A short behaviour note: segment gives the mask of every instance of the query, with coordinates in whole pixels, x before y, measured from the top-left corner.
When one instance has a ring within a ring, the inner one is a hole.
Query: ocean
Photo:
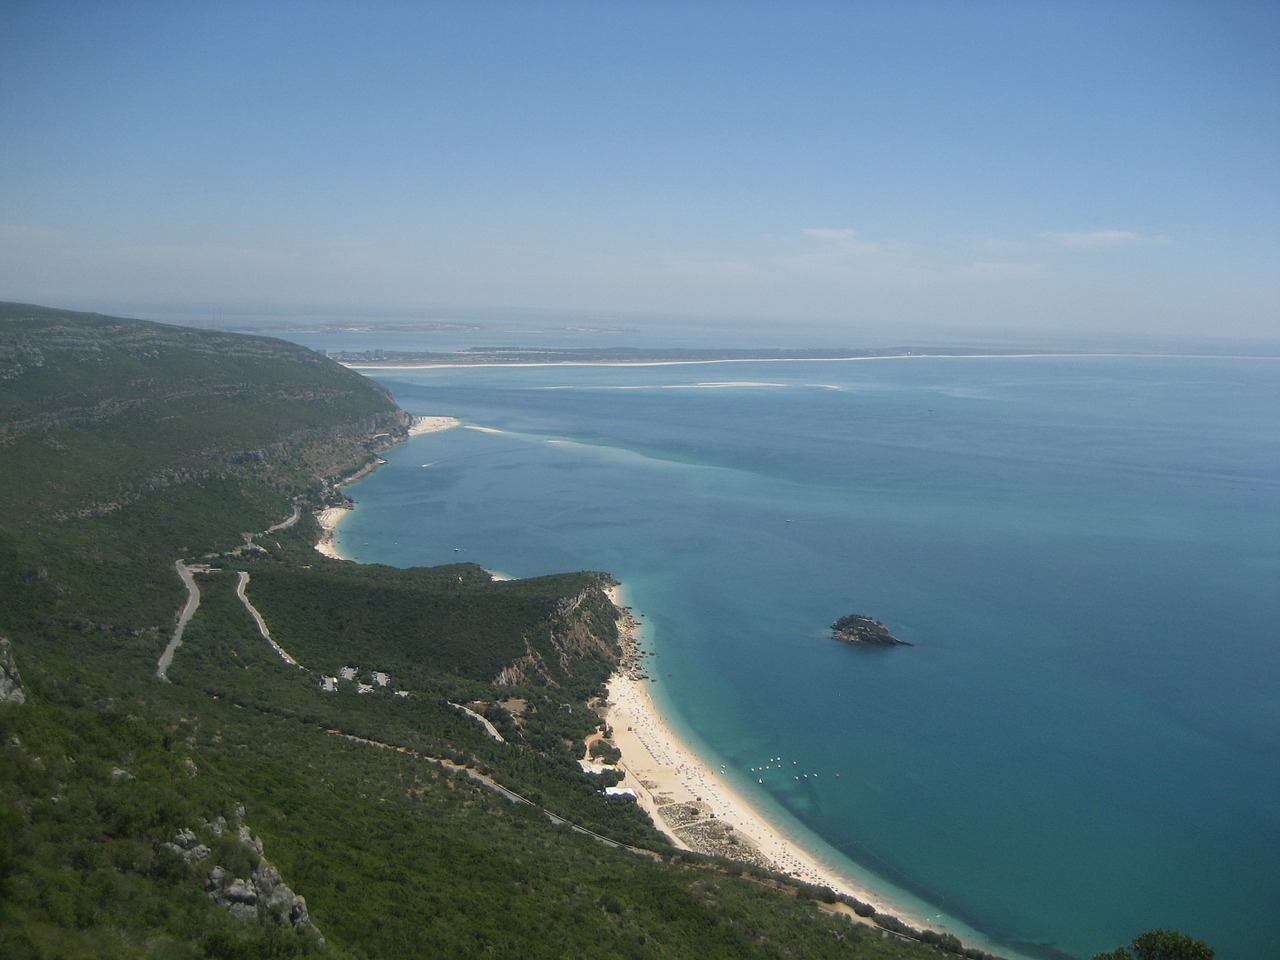
[[[1088,958],[1152,927],[1174,927],[1210,942],[1222,958],[1272,958],[1280,891],[1280,360],[1155,357],[918,358],[629,366],[483,367],[368,371],[412,414],[458,416],[465,427],[415,438],[388,451],[387,464],[349,488],[358,505],[339,530],[338,546],[356,560],[406,566],[468,561],[516,578],[583,568],[619,577],[643,623],[655,698],[680,734],[757,804],[845,866],[945,928],[957,920],[1022,953]],[[861,649],[831,639],[830,623],[848,612],[877,618],[913,646]],[[816,777],[758,768],[777,755]]]

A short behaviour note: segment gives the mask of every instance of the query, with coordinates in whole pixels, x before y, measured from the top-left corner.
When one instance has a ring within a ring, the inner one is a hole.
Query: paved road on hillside
[[[260,613],[249,600],[246,595],[246,588],[250,580],[250,574],[245,571],[238,571],[238,581],[236,591],[237,596],[255,621],[260,634],[283,660],[290,665],[301,668],[300,664],[271,637],[268,627]]]
[[[156,674],[159,679],[167,682],[167,672],[177,648],[181,643],[183,633],[187,624],[198,608],[200,600],[200,592],[190,568],[182,560],[176,560],[175,567],[188,593],[188,599],[179,616],[177,624],[169,642],[158,661]]]

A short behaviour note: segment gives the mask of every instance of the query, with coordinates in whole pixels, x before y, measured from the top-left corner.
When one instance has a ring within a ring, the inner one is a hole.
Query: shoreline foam
[[[680,848],[744,861],[855,898],[920,930],[929,929],[958,936],[966,945],[1007,957],[1018,955],[951,917],[946,925],[928,919],[917,909],[906,908],[864,882],[855,879],[806,846],[806,840],[791,835],[735,788],[723,772],[718,773],[673,730],[653,699],[641,667],[641,628],[624,599],[620,585],[606,591],[622,615],[624,662],[609,680],[605,720],[622,755],[617,767],[626,774],[618,786],[630,788],[658,830]],[[869,920],[847,911],[852,920],[876,926]]]

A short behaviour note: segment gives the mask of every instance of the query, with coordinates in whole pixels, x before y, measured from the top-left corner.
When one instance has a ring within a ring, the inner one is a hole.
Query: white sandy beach
[[[635,790],[639,802],[660,829],[680,848],[692,848],[666,821],[659,811],[672,804],[703,803],[713,818],[731,826],[738,835],[753,844],[775,870],[853,896],[916,925],[925,925],[923,920],[906,916],[870,891],[836,872],[787,837],[697,756],[668,726],[649,694],[648,682],[621,670],[609,679],[606,721],[612,729],[614,743],[623,755],[618,765],[627,775],[620,785]],[[611,599],[624,610],[618,588],[613,589]]]
[[[341,522],[350,511],[350,507],[339,507],[331,506],[323,509],[315,515],[320,527],[320,537],[314,548],[323,555],[334,559],[345,560],[350,559],[342,554],[336,547],[334,539],[337,530]]]
[[[446,430],[459,426],[460,422],[457,418],[445,416],[425,417],[414,417],[408,431],[409,437]]]
[[[670,728],[653,702],[646,680],[640,679],[633,658],[631,666],[614,674],[609,683],[606,719],[622,758],[618,765],[626,774],[619,786],[631,788],[657,827],[681,848],[734,856],[855,898],[920,929],[929,928],[953,933],[968,945],[1012,955],[959,923],[941,924],[894,902],[840,871],[781,830],[690,749]],[[689,844],[691,826],[673,826],[670,820],[687,825],[690,808],[702,808],[701,826],[715,825],[710,851],[698,839]],[[610,590],[611,599],[625,614],[622,626],[634,632],[627,646],[638,644],[637,624],[624,603],[620,586]],[[678,814],[664,819],[663,808]],[[738,844],[719,838],[736,837]],[[751,855],[752,846],[762,857]],[[730,852],[736,846],[743,855]]]

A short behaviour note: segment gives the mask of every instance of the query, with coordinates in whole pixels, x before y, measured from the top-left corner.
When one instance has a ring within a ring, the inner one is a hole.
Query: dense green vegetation
[[[618,660],[616,616],[594,572],[498,583],[472,564],[406,571],[327,560],[315,553],[312,509],[339,496],[332,486],[405,432],[406,418],[381,388],[305,349],[284,342],[0,304],[0,635],[10,640],[27,702],[0,704],[0,939],[6,957],[666,957],[918,957],[963,949],[952,937],[914,943],[832,913],[837,897],[755,869],[674,851],[629,799],[602,796],[603,781],[579,770],[585,738],[599,720],[590,705]],[[215,870],[248,886],[265,870],[263,856],[308,906],[310,925],[260,903],[241,910],[205,894]],[[201,562],[199,605],[163,683],[155,667],[187,596],[173,563]],[[289,665],[269,646],[236,592],[242,573],[249,576],[246,595],[298,665]],[[498,727],[501,743],[454,704],[466,704]],[[348,666],[356,676],[321,687]]]
[[[292,498],[319,495],[323,488],[316,478],[337,478],[366,463],[380,444],[369,437],[402,431],[406,418],[383,389],[301,347],[257,337],[244,337],[3,303],[0,312],[0,489],[5,496],[0,545],[6,611],[18,616],[5,627],[31,629],[51,622],[140,630],[168,621],[173,601],[172,563],[175,557],[229,549],[240,542],[242,532],[260,530],[289,514]]]
[[[1215,951],[1205,943],[1180,932],[1161,929],[1153,929],[1145,932],[1134,938],[1128,946],[1095,956],[1094,960],[1213,960]]]

